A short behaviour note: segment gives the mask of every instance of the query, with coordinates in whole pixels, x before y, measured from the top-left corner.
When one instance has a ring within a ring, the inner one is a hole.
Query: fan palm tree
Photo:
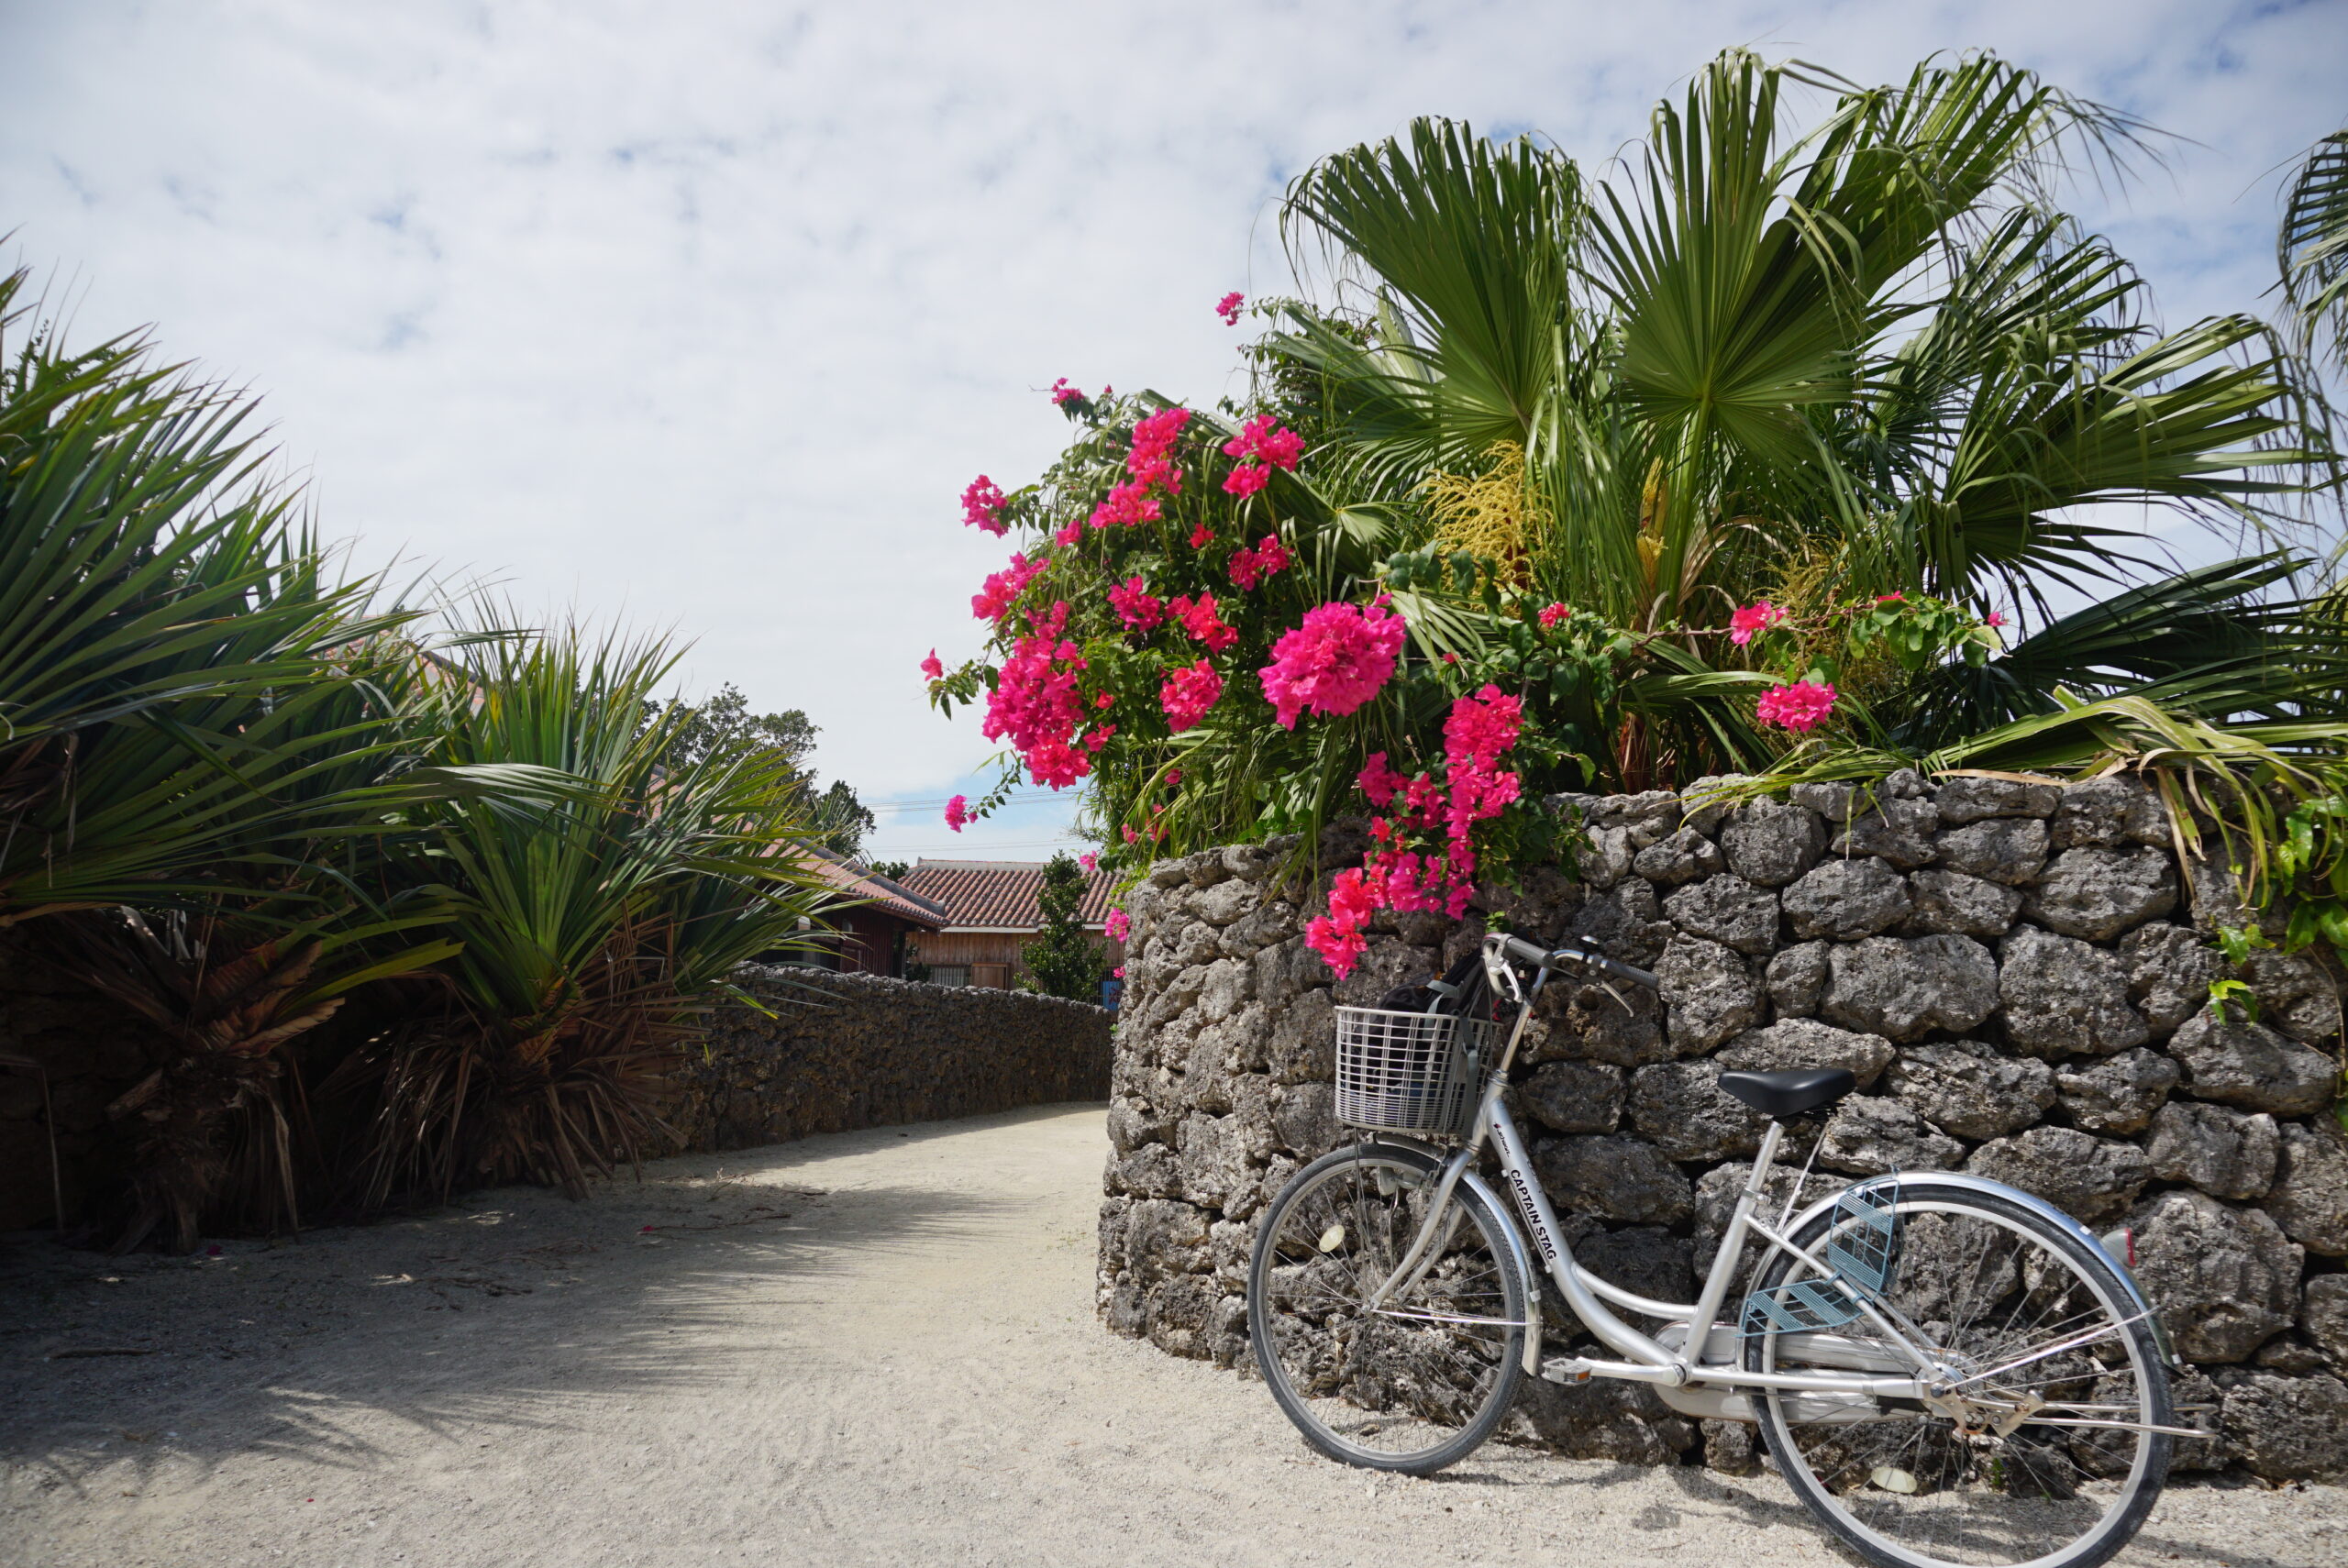
[[[1623,785],[1766,758],[1777,747],[1741,722],[1711,671],[1735,664],[1714,636],[1732,608],[1767,596],[1797,613],[1893,592],[2014,609],[2048,641],[2005,665],[1970,708],[1933,703],[1896,684],[1875,693],[1905,746],[1938,745],[1990,711],[2043,712],[2091,642],[2077,623],[2057,629],[2050,594],[2129,582],[2151,565],[2143,535],[2091,520],[2094,506],[2146,504],[2224,528],[2288,529],[2329,447],[2294,357],[2253,316],[2216,316],[2165,333],[2150,323],[2142,279],[2055,205],[2054,177],[2083,160],[2122,162],[2143,147],[2142,127],[1988,55],[1922,64],[1903,84],[1865,89],[1731,52],[1698,72],[1680,102],[1663,104],[1620,178],[1601,182],[1526,138],[1498,146],[1442,120],[1324,160],[1290,188],[1283,224],[1301,278],[1333,291],[1328,308],[1292,307],[1272,348],[1320,374],[1334,426],[1330,454],[1360,486],[1419,507],[1433,547],[1468,547],[1514,584],[1644,635],[1611,770]],[[2214,630],[2224,679],[2196,678],[2169,641],[2161,700],[2213,717],[2262,680],[2251,707],[2289,702],[2308,680],[2265,653],[2276,625],[2244,569],[2179,576],[2113,607],[2096,624],[2117,629],[2154,602]],[[1424,639],[1456,644],[1479,636],[1473,609],[1414,582],[1409,606]],[[1797,130],[1785,100],[1797,84],[1835,90],[1819,123]],[[2127,685],[2127,657],[2094,668]]]

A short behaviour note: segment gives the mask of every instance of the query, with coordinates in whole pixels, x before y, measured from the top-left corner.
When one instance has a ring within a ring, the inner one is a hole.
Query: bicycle
[[[1570,1385],[1605,1377],[1644,1382],[1684,1416],[1757,1423],[1774,1465],[1823,1528],[1884,1568],[1996,1564],[2093,1568],[2132,1539],[2163,1488],[2173,1438],[2208,1435],[2176,1423],[2167,1378],[2176,1364],[2150,1306],[2123,1264],[2077,1220],[2030,1193],[1957,1172],[1866,1177],[1793,1212],[1810,1166],[1771,1221],[1761,1208],[1788,1120],[1831,1106],[1856,1087],[1847,1068],[1721,1073],[1719,1087],[1770,1119],[1696,1303],[1667,1303],[1623,1289],[1577,1265],[1502,1094],[1534,1002],[1552,975],[1573,972],[1656,986],[1655,976],[1574,944],[1550,949],[1496,933],[1423,1010],[1338,1009],[1337,1116],[1370,1136],[1306,1165],[1264,1211],[1248,1269],[1248,1325],[1257,1369],[1307,1441],[1328,1457],[1376,1470],[1426,1475],[1460,1461],[1496,1432],[1527,1374]],[[1572,1353],[1545,1361],[1537,1256],[1567,1309],[1616,1359]],[[1763,1243],[1733,1317],[1721,1320],[1749,1242]],[[1478,1167],[1488,1143],[1515,1213]],[[1645,1332],[1620,1313],[1661,1323]]]

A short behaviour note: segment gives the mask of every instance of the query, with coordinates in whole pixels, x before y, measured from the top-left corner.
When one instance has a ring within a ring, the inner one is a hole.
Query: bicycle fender
[[[2144,1315],[2163,1359],[2171,1372],[2182,1368],[2165,1329],[2131,1270],[2104,1245],[2101,1239],[2073,1216],[2042,1198],[2009,1185],[1965,1172],[1928,1171],[1896,1175],[1902,1193],[1928,1194],[1934,1189],[1960,1191],[1997,1197],[2025,1209],[2106,1260],[2129,1297],[2134,1311]],[[1841,1195],[1839,1189],[1813,1202],[1792,1220],[1783,1233],[1794,1237],[1813,1219],[1830,1209]]]

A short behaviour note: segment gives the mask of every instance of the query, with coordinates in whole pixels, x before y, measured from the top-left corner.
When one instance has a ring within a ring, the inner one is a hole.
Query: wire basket
[[[1345,1123],[1368,1130],[1451,1136],[1464,1136],[1473,1117],[1479,1086],[1479,1064],[1500,1032],[1497,1024],[1438,1014],[1343,1007],[1336,1009],[1335,1114]]]

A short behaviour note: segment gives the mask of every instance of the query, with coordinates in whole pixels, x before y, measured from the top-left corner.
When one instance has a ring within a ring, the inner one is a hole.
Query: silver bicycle
[[[2166,1342],[2141,1290],[2104,1244],[2067,1214],[2021,1190],[1956,1172],[1922,1172],[1861,1180],[1795,1211],[1801,1185],[1769,1216],[1763,1199],[1788,1120],[1831,1105],[1855,1087],[1845,1068],[1722,1073],[1719,1087],[1771,1119],[1696,1303],[1667,1303],[1621,1288],[1577,1265],[1502,1096],[1534,997],[1556,972],[1654,986],[1654,976],[1574,945],[1552,950],[1494,933],[1463,987],[1440,984],[1427,1011],[1339,1009],[1337,1115],[1372,1136],[1319,1159],[1296,1176],[1261,1217],[1247,1283],[1254,1360],[1284,1412],[1323,1454],[1369,1468],[1425,1475],[1461,1460],[1500,1430],[1527,1374],[1570,1385],[1599,1377],[1644,1382],[1685,1416],[1757,1423],[1774,1465],[1822,1525],[1870,1561],[1895,1568],[1947,1564],[2090,1568],[2114,1554],[2140,1528],[2164,1485],[2172,1438],[2207,1435],[2174,1423]],[[1606,1354],[1544,1356],[1541,1271]]]

